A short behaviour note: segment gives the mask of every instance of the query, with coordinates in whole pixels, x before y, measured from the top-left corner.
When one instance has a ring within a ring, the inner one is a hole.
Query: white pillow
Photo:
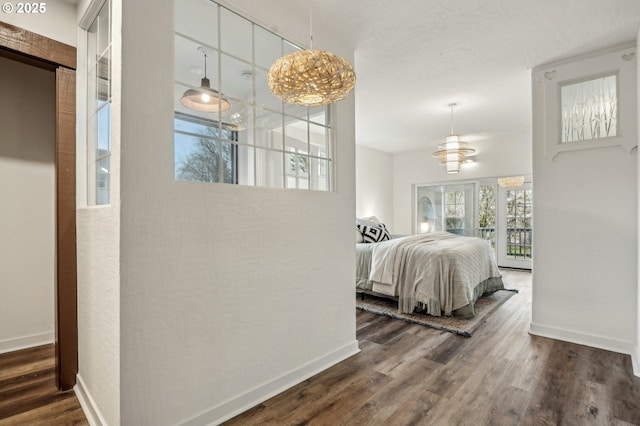
[[[355,230],[356,232],[356,243],[363,243],[364,241],[363,235],[361,233],[358,229],[357,226]]]
[[[372,226],[376,226],[380,224],[381,223],[379,219],[375,216],[368,216],[370,217],[356,218],[356,225]]]

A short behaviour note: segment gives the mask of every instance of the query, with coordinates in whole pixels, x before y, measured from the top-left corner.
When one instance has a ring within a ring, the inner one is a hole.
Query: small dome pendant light
[[[220,112],[228,110],[231,106],[228,100],[223,97],[219,92],[210,87],[210,81],[207,77],[206,71],[207,61],[207,54],[203,47],[199,47],[198,51],[203,53],[205,66],[204,71],[204,76],[201,80],[201,86],[197,89],[190,89],[186,90],[180,100],[181,104],[190,109],[205,112]]]

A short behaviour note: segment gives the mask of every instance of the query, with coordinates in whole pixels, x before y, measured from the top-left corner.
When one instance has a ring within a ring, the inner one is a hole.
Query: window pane
[[[175,0],[175,31],[200,41],[209,47],[218,48],[218,7],[215,3],[207,1],[179,0]]]
[[[243,104],[239,102],[233,102],[230,109],[222,113],[224,125],[236,130],[235,136],[240,144],[253,144],[253,109],[251,105]]]
[[[221,54],[221,69],[220,73],[221,81],[220,91],[224,97],[235,100],[239,100],[245,103],[253,103],[253,78],[252,65],[234,58],[225,54]]]
[[[97,46],[97,55],[103,55],[105,51],[110,44],[109,11],[109,0],[104,5],[99,13],[97,20],[97,29],[98,33],[97,38],[98,45]]]
[[[237,158],[237,150],[235,144],[208,139],[189,136],[176,133],[174,138],[175,172],[176,180],[204,182],[213,182],[236,183],[237,179],[236,175],[237,171],[235,166]]]
[[[308,122],[297,120],[289,120],[285,128],[285,148],[292,148],[295,150],[303,150],[304,152],[308,152]]]
[[[255,73],[255,82],[256,104],[261,107],[270,109],[274,111],[281,112],[283,107],[283,102],[272,93],[267,84],[267,72],[256,68]]]
[[[100,106],[102,102],[106,102],[111,98],[110,85],[110,61],[108,56],[104,56],[99,59],[97,66],[97,74],[98,102],[98,106]]]
[[[328,126],[329,122],[329,106],[321,106],[317,107],[309,107],[309,120],[313,122],[321,125]]]
[[[294,104],[284,103],[284,108],[285,114],[301,119],[306,120],[308,119],[308,107]]]
[[[269,70],[275,60],[282,56],[281,51],[281,38],[274,34],[258,26],[254,26],[255,36],[255,62],[257,66]]]
[[[309,174],[310,164],[308,154],[301,152],[299,153],[287,153],[285,156],[287,175],[287,188],[309,189]]]
[[[256,185],[277,188],[283,188],[283,153],[280,151],[273,151],[256,148]]]
[[[567,85],[561,87],[562,129],[562,143],[616,136],[617,132],[617,86],[616,75],[604,77]]]
[[[106,157],[98,161],[96,171],[97,176],[96,179],[97,186],[96,197],[96,204],[99,205],[109,204],[110,171],[110,157]]]
[[[310,189],[315,190],[326,191],[330,191],[330,161],[322,159],[311,157],[310,160]]]
[[[310,122],[309,129],[309,134],[311,146],[311,154],[320,157],[329,158],[331,154],[329,141],[330,141],[329,129],[323,126],[316,125]]]
[[[281,114],[274,113],[263,110],[257,110],[255,114],[258,114],[256,121],[256,139],[255,143],[258,146],[283,150],[283,133],[282,122],[283,118]]]
[[[108,154],[111,150],[111,104],[107,104],[97,112],[97,150],[96,155],[98,158]]]
[[[253,62],[252,45],[252,26],[251,22],[236,14],[226,9],[222,8],[220,13],[221,19],[221,47],[222,51],[230,54],[249,62]]]

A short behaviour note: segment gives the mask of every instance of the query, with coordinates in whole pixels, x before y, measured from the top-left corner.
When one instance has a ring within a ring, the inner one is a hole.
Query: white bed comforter
[[[501,276],[496,263],[494,255],[488,242],[479,238],[460,236],[444,232],[432,233],[399,238],[377,243],[373,250],[369,280],[373,282],[373,291],[390,296],[399,297],[398,309],[402,312],[412,313],[417,302],[421,302],[431,315],[451,315],[452,311],[467,305],[473,301],[474,289],[478,284],[490,278]]]

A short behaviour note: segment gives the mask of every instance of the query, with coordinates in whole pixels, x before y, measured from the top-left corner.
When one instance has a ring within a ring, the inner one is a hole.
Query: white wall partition
[[[55,334],[54,302],[55,298],[55,100],[55,73],[4,58],[0,58],[0,165],[0,195],[3,199],[0,226],[0,331],[0,353],[53,342]]]
[[[174,65],[173,0],[123,2],[122,91],[122,121],[120,125],[122,149],[121,202],[121,424],[199,424],[217,423],[357,352],[353,292],[355,253],[353,234],[355,188],[354,99],[353,95],[335,106],[336,162],[335,193],[175,181],[173,163]],[[246,15],[304,41],[307,26],[275,0],[261,1],[228,1],[225,5]],[[329,29],[315,26],[315,44],[352,59],[352,53],[328,38]]]
[[[92,99],[87,94],[87,33],[78,29],[77,74],[77,111],[76,122],[77,128],[76,151],[77,175],[77,274],[78,296],[78,370],[76,392],[90,421],[97,424],[112,425],[122,424],[120,413],[121,322],[120,301],[120,258],[121,254],[120,241],[120,124],[121,110],[120,106],[121,10],[121,0],[111,0],[111,26],[112,30],[111,75],[112,109],[110,180],[110,204],[91,207],[87,201],[87,159],[88,145],[94,148],[93,141],[88,141],[87,128],[87,103]],[[82,1],[78,10],[78,23],[81,28],[89,28],[102,4],[102,0]]]
[[[636,313],[637,320],[635,349],[632,358],[635,375],[640,377],[640,268],[638,268],[637,298]],[[636,55],[636,67],[637,65],[636,74],[637,82],[640,82],[640,56]],[[640,84],[637,84],[637,105],[640,105]],[[638,219],[640,222],[640,192],[637,193],[638,209],[639,214]],[[640,122],[640,108],[637,108],[636,114],[638,118],[637,121]],[[640,241],[640,226],[638,227],[639,235],[635,245],[638,246],[638,241]],[[636,46],[640,41],[640,29],[636,41]],[[638,255],[637,264],[640,265],[640,250],[638,250]],[[640,125],[638,128],[638,140],[640,140]],[[640,191],[640,180],[638,183],[638,188]]]
[[[356,144],[356,217],[377,216],[387,227],[391,233],[395,234],[393,215],[393,155],[388,153],[362,146]]]
[[[635,46],[626,46],[535,68],[533,74],[533,118],[534,244],[533,307],[531,333],[622,352],[630,353],[637,336],[637,209],[637,150],[630,148],[637,145],[637,120],[636,61],[632,59]],[[585,142],[571,142],[572,147],[559,146],[560,130],[559,98],[553,95],[563,84],[612,73],[618,76],[618,94],[619,128],[616,137]]]

